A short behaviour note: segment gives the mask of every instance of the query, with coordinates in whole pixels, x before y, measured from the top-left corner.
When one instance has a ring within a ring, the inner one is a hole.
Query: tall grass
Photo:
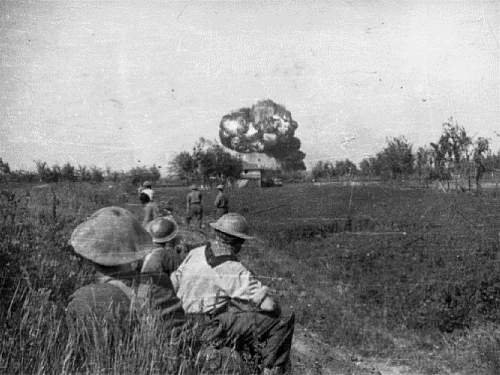
[[[450,365],[459,362],[473,373],[495,373],[498,369],[500,309],[500,279],[497,236],[499,219],[490,208],[497,201],[494,196],[444,195],[436,192],[390,189],[382,187],[342,187],[297,185],[274,189],[238,190],[229,192],[231,210],[244,213],[261,241],[246,244],[242,259],[274,292],[286,310],[294,311],[299,325],[317,332],[329,343],[368,355],[384,355],[415,360],[417,356],[428,363],[433,353]],[[8,317],[1,322],[0,372],[21,374],[30,373],[201,373],[237,371],[231,354],[205,363],[203,353],[209,353],[193,340],[194,334],[175,342],[154,314],[146,315],[127,332],[108,327],[104,339],[93,331],[70,335],[64,316],[64,308],[72,291],[94,280],[93,270],[78,261],[67,242],[74,227],[102,206],[121,205],[140,215],[141,207],[127,203],[137,204],[136,195],[121,188],[79,184],[57,184],[44,189],[15,188],[0,194],[0,315]],[[170,205],[181,222],[183,216],[186,189],[157,190],[158,201],[172,200]],[[204,203],[207,222],[213,217],[212,203],[216,192],[204,192]],[[407,232],[378,236],[376,232]]]

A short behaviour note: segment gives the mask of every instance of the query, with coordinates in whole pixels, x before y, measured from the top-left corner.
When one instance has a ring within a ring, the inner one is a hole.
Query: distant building
[[[260,187],[265,186],[268,184],[272,184],[273,179],[281,176],[281,167],[278,161],[274,158],[262,153],[250,153],[246,154],[240,154],[241,156],[243,169],[241,175],[241,180],[247,180],[248,184],[245,186],[251,185]]]

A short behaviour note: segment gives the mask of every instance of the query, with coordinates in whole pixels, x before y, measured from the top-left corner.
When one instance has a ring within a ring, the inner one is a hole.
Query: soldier
[[[229,212],[228,207],[228,199],[227,195],[223,192],[224,188],[224,186],[222,185],[218,185],[217,188],[219,191],[217,195],[214,203],[216,210],[216,217],[217,219]]]
[[[88,220],[81,224],[73,231],[70,242],[75,252],[91,264],[97,272],[97,278],[95,282],[80,288],[72,294],[66,311],[68,322],[73,330],[82,324],[91,330],[94,325],[107,321],[116,324],[122,328],[127,327],[126,322],[130,316],[151,303],[150,287],[142,282],[139,267],[140,262],[143,258],[154,250],[150,236],[130,212],[120,207],[106,207],[93,214]],[[178,321],[182,321],[182,313],[162,314],[173,327]],[[170,300],[164,302],[168,306],[173,305]],[[105,340],[105,332],[101,331],[102,337]],[[178,301],[172,293],[172,300]],[[154,307],[158,307],[157,302]]]
[[[181,258],[174,247],[178,230],[178,226],[173,217],[159,217],[148,223],[146,229],[152,237],[154,250],[144,258],[141,270],[141,282],[150,285],[149,297],[154,308],[160,309],[162,315],[168,315],[171,319],[175,319],[180,323],[182,323],[184,316],[180,301],[176,296],[170,278],[171,273],[178,268],[181,262]]]
[[[187,198],[187,206],[186,208],[187,212],[186,221],[189,229],[191,221],[195,217],[198,222],[198,226],[201,230],[202,226],[203,209],[202,206],[202,195],[196,185],[191,185],[190,189],[192,190],[188,193]]]
[[[138,191],[139,195],[144,192],[145,193],[149,196],[151,201],[153,200],[154,192],[154,191],[152,188],[152,182],[150,181],[144,181],[142,185],[138,188]]]
[[[170,277],[186,314],[205,314],[208,318],[208,329],[212,329],[215,333],[211,339],[218,347],[234,347],[239,351],[247,350],[260,355],[265,374],[284,374],[290,368],[290,354],[294,325],[294,314],[287,318],[282,318],[279,306],[272,298],[267,287],[262,285],[238,260],[238,254],[245,240],[250,239],[247,222],[240,214],[228,213],[209,225],[215,229],[216,240],[206,245],[192,250],[176,271]]]
[[[143,228],[144,227],[146,227],[149,222],[160,216],[160,211],[158,206],[155,202],[151,201],[150,195],[145,192],[141,192],[139,198],[144,208]]]

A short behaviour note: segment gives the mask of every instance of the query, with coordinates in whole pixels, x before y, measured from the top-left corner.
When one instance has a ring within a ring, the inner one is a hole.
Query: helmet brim
[[[224,229],[218,225],[217,226],[217,222],[214,222],[209,224],[212,228],[219,231],[230,235],[236,237],[247,240],[251,240],[255,238],[252,236],[247,235],[243,233],[233,231],[225,229]]]
[[[178,225],[174,220],[170,221],[174,224],[174,228],[173,232],[169,235],[164,237],[154,237],[150,231],[150,227],[153,222],[154,221],[150,221],[147,225],[146,229],[152,238],[152,242],[155,243],[163,243],[168,242],[172,240],[177,236],[179,228],[178,229]],[[169,218],[168,216],[164,218]]]

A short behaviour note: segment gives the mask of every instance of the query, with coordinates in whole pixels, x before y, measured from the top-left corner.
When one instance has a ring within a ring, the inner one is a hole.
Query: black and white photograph
[[[0,374],[208,375],[500,375],[500,2],[493,0],[178,0],[0,0]]]

